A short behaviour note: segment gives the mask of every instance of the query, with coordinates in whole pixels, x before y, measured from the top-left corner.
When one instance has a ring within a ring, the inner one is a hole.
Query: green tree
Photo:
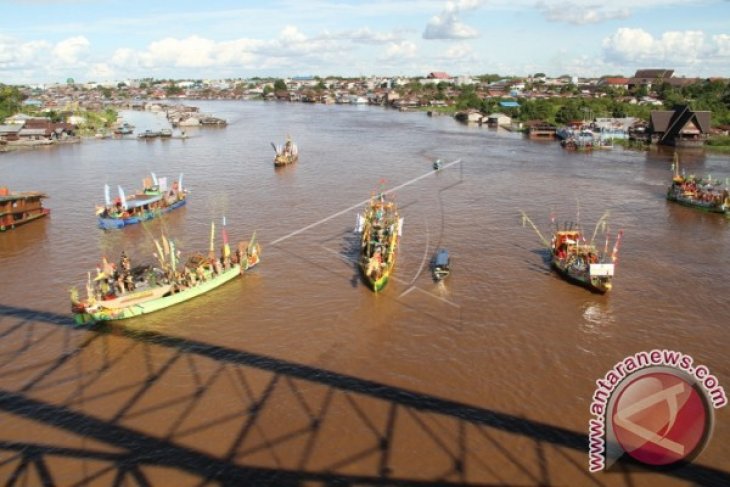
[[[283,79],[276,79],[274,83],[274,90],[277,91],[285,91],[287,90],[287,86]]]
[[[17,87],[0,84],[0,124],[7,117],[11,116],[20,111],[22,101],[25,98]]]

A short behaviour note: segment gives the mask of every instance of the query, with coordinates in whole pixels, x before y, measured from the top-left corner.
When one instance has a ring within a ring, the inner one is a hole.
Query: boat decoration
[[[180,207],[186,204],[187,192],[183,185],[183,174],[169,187],[167,178],[158,178],[153,172],[150,177],[145,178],[143,182],[143,189],[135,194],[127,197],[122,187],[118,186],[118,197],[113,201],[111,200],[109,184],[104,186],[105,201],[104,205],[96,206],[99,227],[103,229],[117,229],[151,219]]]
[[[728,188],[727,179],[724,187],[720,180],[714,180],[710,177],[704,178],[695,177],[694,175],[686,176],[683,170],[681,175],[678,155],[675,152],[672,166],[673,170],[673,177],[672,182],[667,191],[667,199],[684,205],[701,209],[710,212],[730,215],[730,195]]]
[[[604,293],[612,289],[619,248],[623,234],[622,230],[618,232],[614,243],[609,252],[609,241],[607,220],[609,215],[607,211],[597,222],[591,239],[587,241],[579,224],[573,223],[566,223],[560,228],[553,218],[554,229],[552,237],[549,242],[523,211],[522,218],[523,226],[528,222],[536,232],[543,244],[549,249],[551,265],[565,279],[583,286],[594,292]],[[595,243],[599,231],[606,235],[603,250],[599,249]]]
[[[274,166],[279,167],[288,165],[297,162],[298,158],[298,147],[288,135],[284,146],[277,146],[272,142],[271,144],[276,153],[274,160]]]
[[[433,267],[432,271],[433,275],[433,279],[436,281],[440,281],[446,277],[450,274],[450,259],[449,254],[447,250],[443,248],[439,248],[436,252],[433,261]]]
[[[356,231],[361,234],[361,244],[359,262],[359,267],[366,281],[373,291],[378,292],[382,290],[388,282],[395,264],[399,239],[402,234],[403,218],[399,217],[395,201],[385,199],[385,194],[381,192],[378,196],[374,196],[370,201],[363,214],[358,214],[357,220]]]
[[[0,232],[13,229],[18,226],[46,216],[50,214],[50,209],[43,208],[42,203],[42,199],[47,198],[47,194],[40,192],[10,192],[7,187],[0,187]]]
[[[160,240],[154,239],[156,263],[132,266],[129,257],[123,252],[118,266],[103,258],[93,278],[91,272],[87,273],[86,297],[82,300],[77,289],[71,289],[71,308],[76,324],[90,324],[106,321],[127,319],[160,310],[190,300],[222,285],[257,265],[260,260],[261,250],[254,233],[250,241],[239,243],[234,253],[230,249],[224,224],[222,232],[223,240],[220,257],[216,257],[214,247],[215,224],[211,224],[211,247],[207,256],[200,253],[193,254],[181,265],[179,259],[180,252],[174,241],[162,235]]]

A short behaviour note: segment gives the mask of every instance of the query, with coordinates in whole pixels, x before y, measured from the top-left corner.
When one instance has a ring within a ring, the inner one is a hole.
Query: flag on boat
[[[104,185],[104,190],[105,202],[106,206],[111,206],[110,189],[109,185],[107,184]]]
[[[162,177],[164,178],[159,178],[158,183],[159,181],[159,191],[163,192],[167,191],[167,177]]]
[[[355,233],[362,233],[364,225],[364,218],[361,214],[357,213],[356,218]]]
[[[127,208],[128,210],[126,198],[123,190],[121,186],[119,184],[118,189],[119,195],[121,202],[122,207],[126,210]]]
[[[223,257],[224,259],[230,257],[230,252],[231,254],[226,227],[226,220],[224,216],[223,219],[222,233],[223,245]]]
[[[402,236],[402,231],[403,227],[404,219],[405,218],[401,217],[398,222],[398,235],[399,237]]]
[[[158,178],[154,172],[151,173],[151,174],[154,186],[159,186]]]

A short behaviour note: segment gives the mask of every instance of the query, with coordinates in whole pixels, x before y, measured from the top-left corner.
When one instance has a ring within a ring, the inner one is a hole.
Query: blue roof
[[[514,101],[500,101],[500,103],[499,103],[501,107],[510,108],[516,108],[520,106],[518,102]]]

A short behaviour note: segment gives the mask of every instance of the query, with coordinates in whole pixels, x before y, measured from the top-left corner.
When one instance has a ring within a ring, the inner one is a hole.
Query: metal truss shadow
[[[411,486],[580,484],[601,486],[606,478],[587,473],[587,435],[540,422],[336,372],[183,337],[128,330],[122,326],[103,327],[87,331],[74,328],[69,317],[0,304],[0,340],[9,345],[0,350],[0,481],[4,485],[214,485],[336,486],[365,485]],[[696,464],[658,474],[706,485],[730,485],[730,473]],[[633,484],[628,466],[613,474],[622,483]]]

